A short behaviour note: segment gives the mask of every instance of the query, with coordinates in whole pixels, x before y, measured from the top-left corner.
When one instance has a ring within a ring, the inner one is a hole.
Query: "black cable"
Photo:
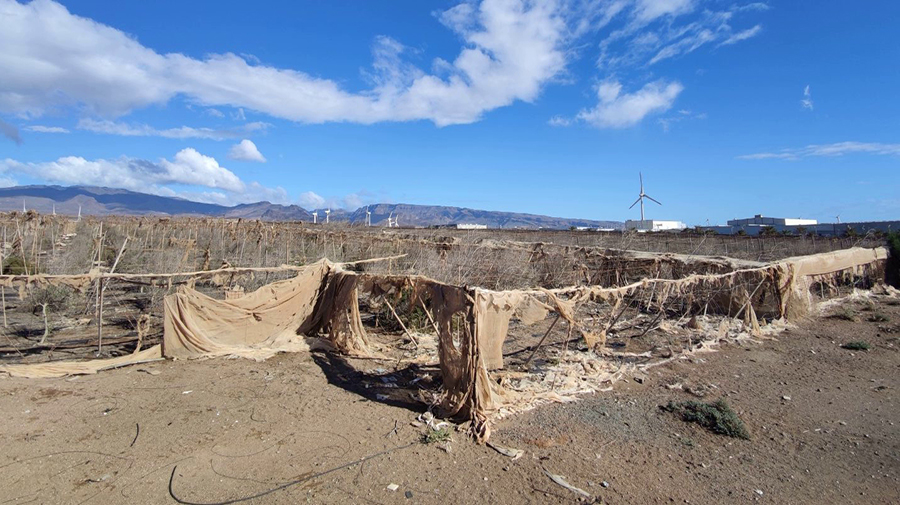
[[[176,496],[173,489],[173,483],[177,465],[173,467],[168,486],[169,495],[178,503],[185,505],[228,505],[248,501],[265,496],[292,486],[318,478],[354,465],[363,463],[389,453],[410,447],[420,442],[413,442],[406,445],[392,448],[369,456],[309,476],[294,480],[262,492],[253,495],[220,502],[193,502],[187,501]]]

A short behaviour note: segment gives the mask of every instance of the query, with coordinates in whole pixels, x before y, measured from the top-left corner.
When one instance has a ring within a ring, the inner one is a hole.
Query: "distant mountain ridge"
[[[181,198],[153,195],[121,189],[85,186],[32,185],[0,188],[0,211],[20,211],[24,208],[42,213],[50,213],[55,209],[58,214],[76,215],[80,208],[83,215],[179,215],[255,219],[270,221],[314,221],[311,212],[299,206],[260,202],[230,206],[197,202]],[[398,217],[400,226],[421,227],[460,224],[477,224],[495,228],[544,228],[565,229],[571,226],[622,229],[623,223],[616,221],[601,221],[563,218],[521,213],[479,210],[459,207],[401,204],[376,204],[350,211],[334,208],[329,217],[330,222],[348,222],[364,225],[367,207],[371,215],[372,226],[385,226],[391,214]],[[325,209],[317,209],[319,223],[325,222]]]

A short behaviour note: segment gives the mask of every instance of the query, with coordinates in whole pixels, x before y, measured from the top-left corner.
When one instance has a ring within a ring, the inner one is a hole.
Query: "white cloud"
[[[696,2],[693,0],[638,0],[634,9],[634,15],[637,20],[643,22],[649,22],[664,16],[670,16],[674,17],[694,10]]]
[[[463,47],[454,61],[434,60],[440,74],[428,74],[402,63],[388,38],[377,40],[374,73],[382,79],[373,89],[356,93],[344,89],[337,81],[316,77],[300,71],[264,65],[232,53],[214,54],[198,59],[178,53],[160,54],[115,28],[70,13],[63,5],[47,0],[21,4],[13,0],[0,0],[0,63],[4,76],[0,83],[0,111],[32,118],[60,108],[77,107],[101,117],[116,117],[147,106],[165,104],[177,95],[205,107],[236,107],[304,123],[342,121],[368,124],[383,121],[430,120],[439,126],[475,122],[486,112],[519,101],[533,102],[544,85],[564,70],[568,55],[566,45],[570,30],[564,14],[576,11],[560,7],[565,0],[485,0],[477,5],[466,3],[448,10],[438,18],[462,39]],[[659,8],[644,2],[647,16]]]
[[[709,44],[717,43],[718,47],[729,45],[751,38],[761,32],[763,26],[758,24],[750,28],[736,32],[732,25],[737,15],[744,15],[751,11],[760,11],[766,8],[765,4],[754,4],[722,10],[711,8],[698,9],[700,1],[676,0],[638,0],[623,11],[627,13],[621,26],[610,33],[600,44],[600,55],[597,62],[601,69],[613,71],[633,67],[641,68],[672,58],[685,55]]]
[[[262,199],[279,202],[287,201],[287,193],[281,188],[267,188],[255,182],[246,183],[228,169],[222,166],[212,157],[206,156],[191,148],[180,150],[171,160],[161,158],[158,162],[126,157],[91,160],[75,156],[66,156],[50,162],[21,162],[10,159],[0,160],[0,175],[19,173],[53,183],[104,186],[170,196],[181,196],[221,203],[232,201],[245,202],[257,201]],[[181,186],[209,188],[214,191],[194,192],[190,189],[182,190]]]
[[[556,127],[566,127],[572,125],[572,119],[568,118],[558,115],[551,117],[548,121],[548,125]]]
[[[254,143],[247,139],[245,139],[231,147],[228,153],[229,159],[240,161],[256,162],[265,163],[266,159],[259,151]]]
[[[720,43],[720,46],[734,44],[741,41],[746,40],[757,35],[762,29],[761,25],[758,24],[753,27],[749,29],[736,33]]]
[[[311,191],[308,191],[300,194],[297,200],[298,205],[306,209],[313,209],[322,208],[325,206],[326,202],[325,198]]]
[[[213,108],[207,108],[209,109],[205,109],[205,112],[211,116],[219,118],[224,118],[225,114],[217,109]]]
[[[804,109],[813,110],[814,105],[811,97],[810,86],[806,85],[803,92],[803,99],[801,99],[801,105]]]
[[[195,138],[217,140],[222,140],[238,138],[249,133],[266,130],[270,125],[266,123],[258,122],[248,123],[237,128],[229,129],[196,128],[185,126],[160,130],[145,124],[130,124],[116,121],[85,118],[79,121],[77,127],[83,130],[99,133],[126,136],[159,137],[175,139],[184,139]]]
[[[616,81],[605,81],[599,85],[597,92],[599,103],[595,108],[581,111],[578,115],[579,119],[599,128],[624,128],[636,125],[647,115],[665,111],[671,108],[676,98],[684,88],[680,83],[659,81],[646,84],[643,88],[633,93],[622,93],[622,85]]]
[[[60,127],[52,126],[32,125],[24,128],[25,130],[34,132],[43,133],[71,133],[68,129]]]
[[[900,156],[900,144],[868,143],[862,142],[848,141],[839,143],[811,145],[802,148],[790,149],[785,149],[775,152],[765,152],[739,156],[738,159],[754,160],[771,159],[796,160],[807,157],[833,157],[860,153],[864,154]]]
[[[755,2],[741,6],[737,6],[732,10],[739,11],[766,11],[771,8],[766,4],[761,2]]]

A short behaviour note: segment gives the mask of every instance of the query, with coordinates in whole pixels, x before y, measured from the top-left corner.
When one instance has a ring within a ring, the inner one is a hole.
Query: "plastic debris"
[[[591,497],[591,495],[587,492],[568,483],[563,476],[557,475],[544,470],[544,473],[555,483],[571,491],[579,494],[586,497]]]

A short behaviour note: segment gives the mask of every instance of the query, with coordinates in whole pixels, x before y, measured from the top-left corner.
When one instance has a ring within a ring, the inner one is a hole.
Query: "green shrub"
[[[673,413],[679,416],[683,421],[696,423],[714,433],[740,439],[749,439],[749,434],[744,424],[734,411],[730,408],[724,400],[720,399],[713,403],[700,402],[696,401],[670,402],[666,405],[661,407],[664,411]]]
[[[854,341],[842,345],[841,347],[845,349],[857,351],[867,351],[872,347],[868,343],[861,341]]]
[[[427,432],[422,435],[422,442],[426,444],[441,443],[451,441],[451,432],[449,428],[445,427],[437,430],[428,429]]]
[[[24,260],[21,256],[8,256],[3,263],[3,273],[7,275],[17,275],[36,274],[33,262]]]

